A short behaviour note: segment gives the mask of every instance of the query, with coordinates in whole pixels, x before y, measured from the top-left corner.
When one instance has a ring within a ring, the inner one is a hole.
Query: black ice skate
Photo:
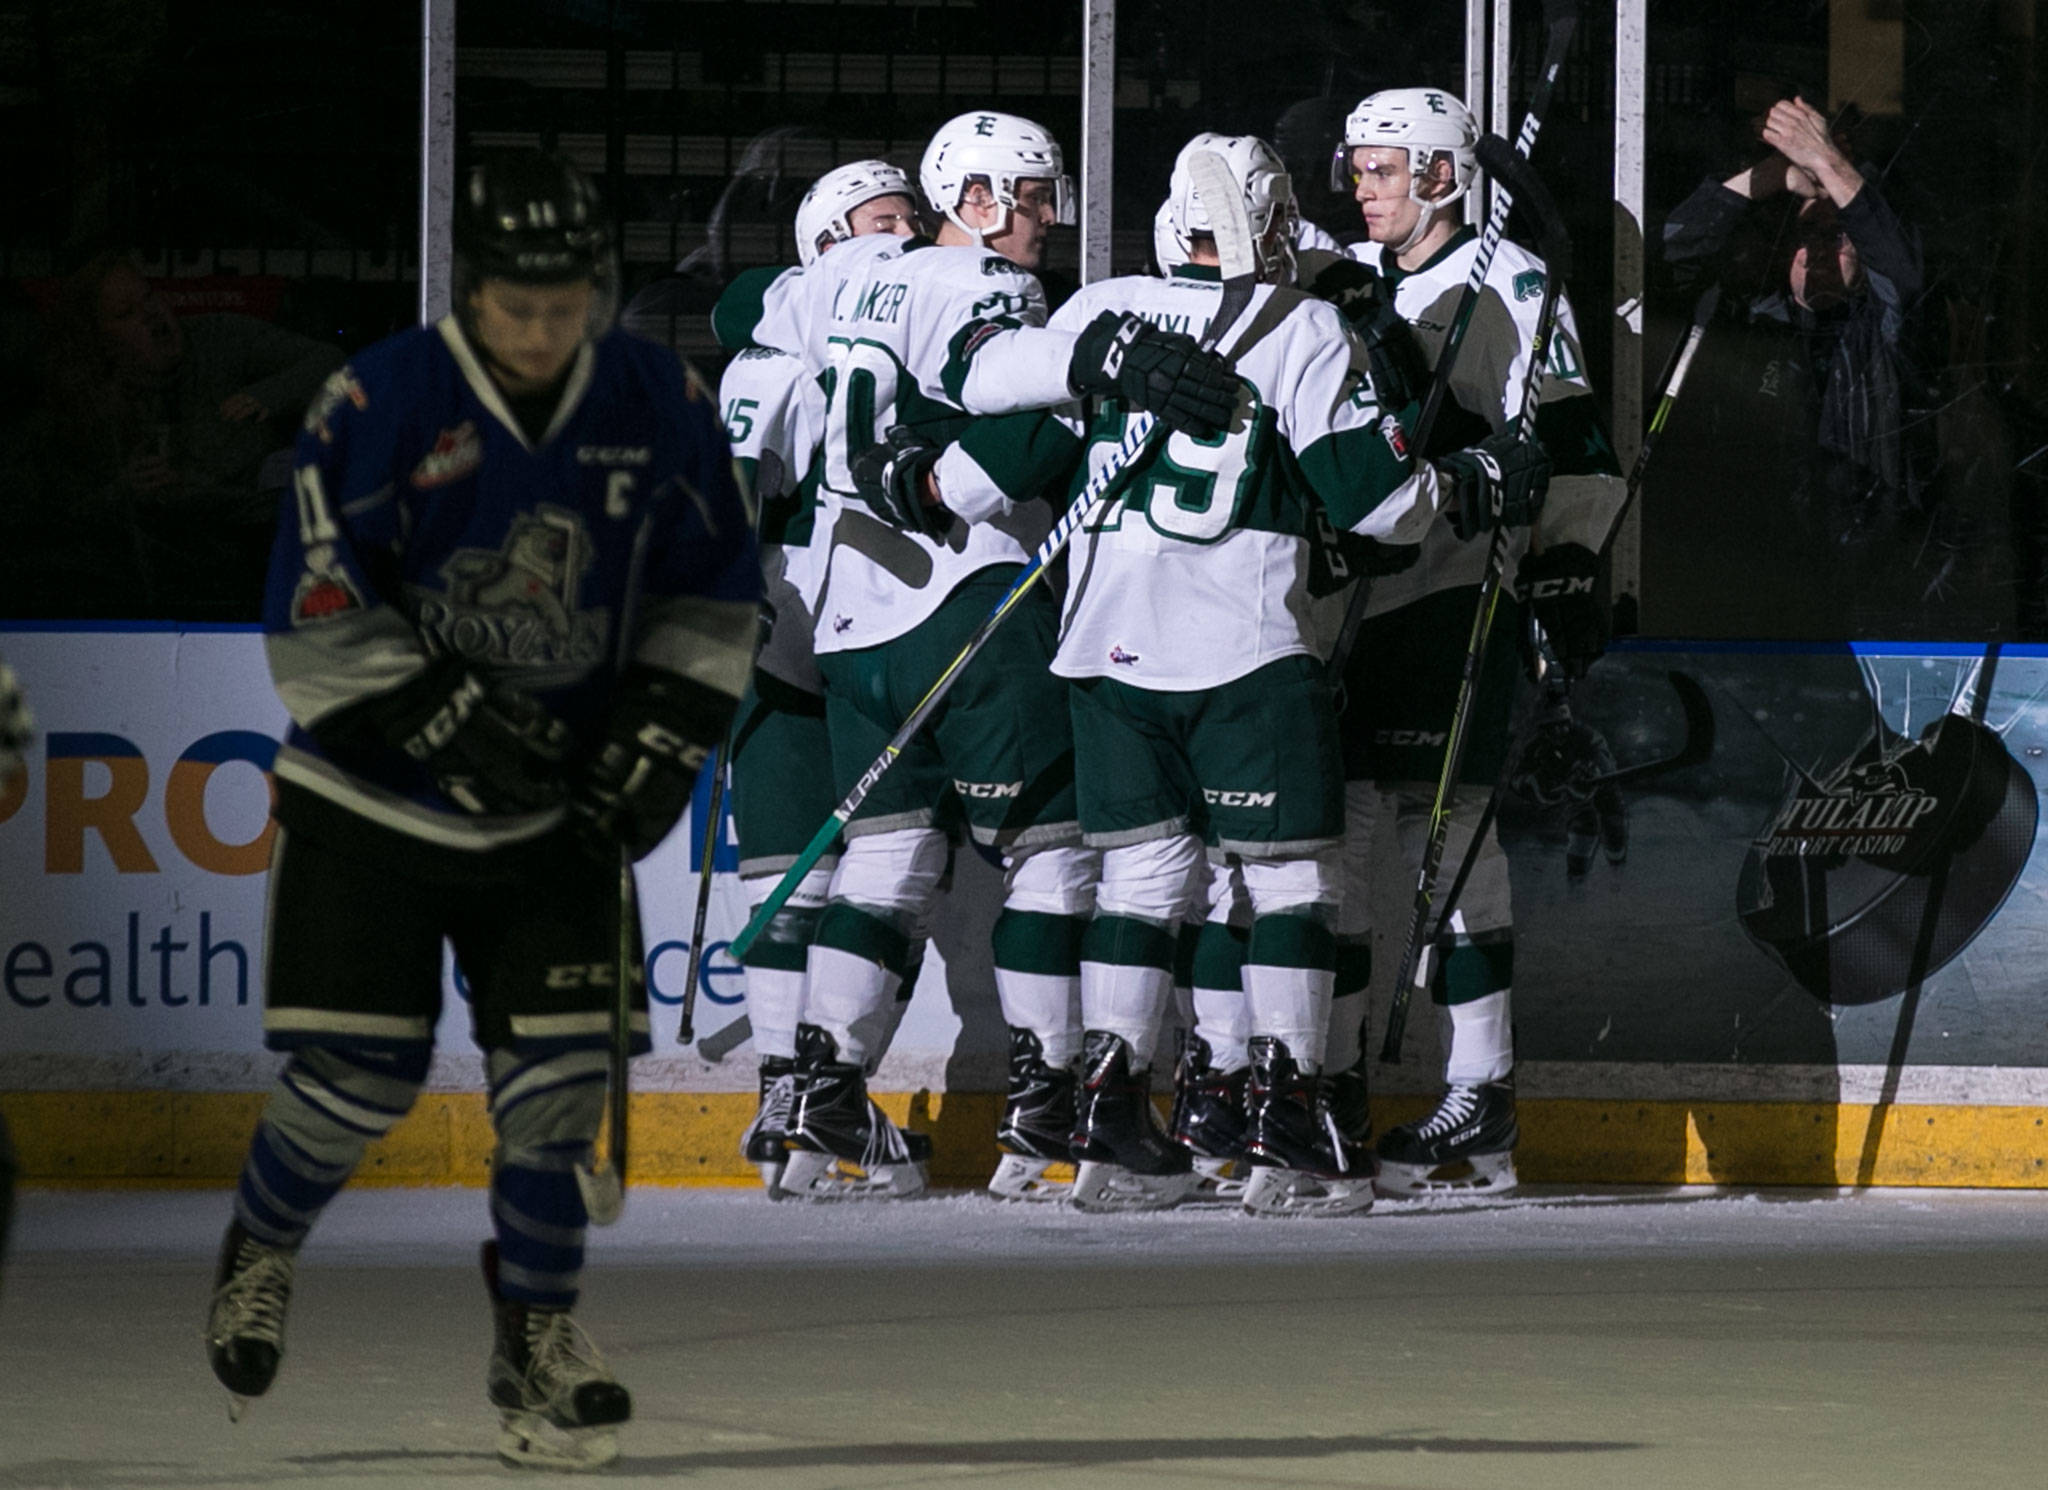
[[[759,1102],[756,1113],[741,1135],[740,1145],[743,1156],[757,1167],[770,1198],[780,1198],[779,1184],[786,1158],[785,1137],[793,1103],[795,1083],[795,1062],[787,1058],[768,1056],[761,1059],[759,1071]]]
[[[281,1361],[285,1320],[292,1284],[295,1254],[257,1241],[237,1221],[230,1224],[222,1243],[205,1336],[213,1373],[230,1394],[230,1420],[240,1421],[249,1400],[267,1392]]]
[[[497,1453],[510,1466],[569,1470],[593,1469],[613,1462],[618,1456],[616,1426],[631,1418],[631,1394],[614,1378],[594,1345],[565,1309],[544,1308],[504,1298],[499,1291],[496,1242],[485,1242],[482,1251],[483,1270],[492,1301],[496,1337],[487,1376],[489,1398],[502,1414]]]
[[[794,1101],[785,1140],[787,1159],[780,1181],[781,1194],[812,1199],[907,1198],[924,1192],[932,1144],[926,1135],[900,1130],[868,1096],[862,1066],[838,1060],[837,1044],[825,1030],[807,1024],[799,1029]]]
[[[1363,1213],[1373,1205],[1375,1164],[1371,1151],[1351,1144],[1340,1127],[1328,1103],[1328,1084],[1301,1071],[1285,1043],[1268,1035],[1251,1039],[1251,1077],[1248,1089],[1247,1157],[1252,1170],[1243,1197],[1247,1210],[1272,1215],[1339,1215]]]
[[[1382,1172],[1377,1186],[1388,1196],[1500,1193],[1512,1189],[1517,1182],[1512,1153],[1518,1141],[1513,1082],[1511,1077],[1478,1085],[1452,1085],[1433,1114],[1421,1122],[1395,1127],[1379,1142]]]
[[[1132,1049],[1122,1038],[1105,1031],[1088,1031],[1084,1049],[1084,1066],[1070,1151],[1078,1166],[1072,1198],[1076,1208],[1086,1211],[1154,1210],[1170,1207],[1185,1197],[1195,1184],[1190,1155],[1164,1132],[1150,1098],[1148,1081],[1131,1070]]]
[[[1074,1122],[1076,1077],[1070,1067],[1049,1065],[1043,1058],[1043,1044],[1033,1032],[1012,1026],[1006,1107],[996,1135],[1001,1157],[988,1189],[1000,1198],[1056,1202],[1070,1197],[1073,1189],[1069,1145]]]
[[[1339,1130],[1353,1147],[1370,1152],[1374,1145],[1374,1129],[1370,1109],[1365,1054],[1361,1054],[1355,1062],[1344,1069],[1324,1074],[1325,1102]]]
[[[1239,1203],[1243,1198],[1248,1170],[1245,1155],[1247,1067],[1225,1074],[1212,1065],[1208,1043],[1190,1031],[1184,1033],[1176,1075],[1170,1130],[1173,1140],[1189,1151],[1198,1180],[1189,1200]]]

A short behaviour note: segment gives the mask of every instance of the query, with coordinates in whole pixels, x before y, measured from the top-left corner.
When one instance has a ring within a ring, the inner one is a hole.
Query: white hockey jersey
[[[1260,286],[1224,340],[1244,389],[1231,429],[1209,441],[1176,432],[1154,440],[1109,507],[1077,537],[1069,557],[1069,590],[1054,671],[1068,677],[1105,676],[1151,690],[1184,691],[1216,687],[1284,657],[1321,652],[1310,611],[1310,567],[1325,544],[1323,523],[1394,544],[1418,542],[1437,517],[1438,489],[1434,468],[1412,460],[1398,422],[1379,407],[1369,380],[1364,349],[1334,308],[1295,289]],[[1052,325],[1082,325],[1104,310],[1133,311],[1168,329],[1203,337],[1222,297],[1219,273],[1214,267],[1185,266],[1166,279],[1131,276],[1092,284],[1064,306]],[[1122,441],[1129,415],[1109,400],[1098,415],[1075,495]]]
[[[1050,525],[1051,515],[1040,503],[1003,502],[987,522],[958,522],[942,540],[906,533],[882,521],[854,494],[849,462],[896,424],[914,426],[940,443],[965,438],[1011,499],[1030,493],[1007,488],[1012,473],[1038,468],[1025,449],[1046,427],[1036,416],[1006,421],[971,418],[1034,410],[1071,399],[1066,376],[1075,337],[1043,329],[1047,305],[1036,277],[998,254],[876,234],[836,245],[803,273],[776,281],[754,339],[801,357],[825,390],[826,412],[817,475],[813,563],[824,557],[816,601],[815,645],[819,654],[870,647],[903,635],[928,618],[959,583],[982,568],[1027,562]]]
[[[733,357],[720,381],[719,402],[736,462],[751,481],[759,527],[766,600],[774,622],[755,664],[780,680],[814,694],[822,689],[813,651],[814,608],[821,576],[810,543],[815,511],[802,488],[823,434],[825,395],[799,358],[770,348],[750,347]]]
[[[1575,541],[1597,552],[1626,489],[1588,387],[1575,319],[1568,301],[1561,299],[1534,430],[1554,464],[1549,493],[1536,533],[1541,546]],[[1450,397],[1499,433],[1518,415],[1547,272],[1541,260],[1511,241],[1502,240],[1488,270],[1486,282],[1452,374]],[[1428,360],[1434,366],[1479,249],[1478,234],[1466,226],[1439,255],[1416,271],[1401,271],[1383,245],[1366,242],[1349,247],[1348,254],[1376,268],[1393,286],[1395,308],[1413,328]],[[1402,573],[1373,579],[1366,615],[1382,615],[1443,590],[1480,584],[1489,542],[1484,536],[1462,543],[1444,523],[1426,537],[1420,562]],[[1531,545],[1527,531],[1511,534],[1505,582],[1512,588],[1521,558]],[[1302,253],[1303,282],[1315,278],[1315,250]],[[1431,454],[1453,448],[1433,437]]]

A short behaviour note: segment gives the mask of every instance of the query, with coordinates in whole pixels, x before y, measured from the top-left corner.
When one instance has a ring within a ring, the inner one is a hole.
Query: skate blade
[[[756,1162],[755,1166],[760,1176],[765,1192],[771,1200],[780,1200],[786,1198],[786,1193],[782,1187],[782,1178],[786,1165],[781,1161]]]
[[[1079,1211],[1097,1213],[1162,1210],[1180,1203],[1196,1185],[1197,1177],[1193,1171],[1167,1175],[1146,1175],[1102,1161],[1084,1161],[1079,1165],[1073,1187],[1072,1202]]]
[[[1436,1196],[1501,1195],[1515,1188],[1518,1180],[1511,1153],[1477,1156],[1438,1166],[1405,1165],[1381,1159],[1381,1172],[1374,1184],[1381,1195],[1391,1198],[1425,1198]]]
[[[525,1411],[503,1411],[496,1449],[501,1460],[511,1467],[573,1471],[597,1470],[616,1461],[619,1454],[616,1425],[603,1425],[584,1428],[562,1428],[539,1414]]]
[[[866,1170],[854,1162],[823,1153],[792,1149],[784,1166],[779,1185],[781,1194],[811,1200],[883,1200],[906,1199],[923,1193],[927,1185],[926,1175],[916,1163],[884,1164]]]
[[[1257,1166],[1245,1187],[1243,1205],[1254,1214],[1278,1216],[1334,1216],[1362,1214],[1370,1210],[1374,1201],[1374,1180],[1369,1176],[1350,1179],[1336,1179],[1274,1166]]]
[[[1242,1202],[1247,1182],[1244,1172],[1247,1166],[1239,1159],[1197,1156],[1192,1159],[1197,1182],[1186,1198],[1189,1204],[1217,1203],[1234,1205]]]
[[[253,1399],[230,1392],[227,1405],[227,1411],[230,1422],[237,1424],[243,1420]]]
[[[1041,1203],[1059,1203],[1070,1199],[1074,1186],[1074,1166],[1068,1162],[1004,1153],[987,1189],[1001,1199]]]

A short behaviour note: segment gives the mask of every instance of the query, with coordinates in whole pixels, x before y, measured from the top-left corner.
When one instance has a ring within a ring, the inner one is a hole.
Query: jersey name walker
[[[469,817],[440,795],[421,766],[394,748],[337,758],[315,739],[322,719],[407,683],[435,656],[459,656],[480,676],[516,686],[540,701],[587,743],[599,732],[618,671],[629,661],[670,671],[737,697],[748,678],[760,581],[754,541],[715,409],[669,351],[616,330],[578,353],[548,429],[531,443],[452,319],[380,342],[332,377],[307,415],[272,557],[265,603],[267,659],[293,725],[275,763],[277,777],[394,829],[456,848],[479,849],[544,833],[561,813]]]
[[[1038,502],[1012,507],[983,522],[957,523],[941,540],[905,532],[882,521],[855,494],[849,463],[895,425],[910,425],[940,444],[967,435],[984,469],[995,475],[1036,466],[1003,450],[1005,439],[1026,443],[1044,427],[1035,419],[991,423],[971,417],[1040,408],[1067,398],[1065,369],[1074,338],[1045,333],[1046,303],[1037,278],[999,254],[874,234],[837,244],[801,274],[776,282],[755,339],[803,357],[824,389],[827,408],[817,467],[819,512],[812,542],[826,554],[817,599],[815,642],[819,654],[865,648],[901,637],[928,618],[960,582],[984,567],[1027,562],[1050,525],[1051,516]]]
[[[1414,464],[1398,422],[1379,406],[1369,380],[1364,351],[1335,309],[1294,289],[1260,285],[1225,340],[1244,390],[1230,429],[1208,441],[1177,432],[1158,438],[1121,485],[1107,512],[1080,534],[1070,555],[1065,625],[1053,671],[1069,677],[1103,676],[1157,691],[1215,688],[1284,657],[1318,652],[1310,614],[1310,564],[1326,523],[1387,542],[1414,543],[1433,522],[1438,502],[1434,471]],[[1188,265],[1169,278],[1123,277],[1089,286],[1062,308],[1052,325],[1082,325],[1105,309],[1134,312],[1167,329],[1202,338],[1222,297],[1218,270]],[[1098,415],[1074,496],[1122,440],[1130,417],[1114,399]]]

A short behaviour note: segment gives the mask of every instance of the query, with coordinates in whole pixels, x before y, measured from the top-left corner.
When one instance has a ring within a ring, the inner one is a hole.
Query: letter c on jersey
[[[119,874],[156,873],[159,867],[134,820],[148,797],[150,774],[146,759],[133,743],[116,734],[95,732],[51,732],[45,740],[45,872],[74,875],[84,871],[86,832],[96,832]],[[180,755],[168,774],[164,795],[165,822],[175,847],[197,868],[220,875],[248,875],[265,870],[276,825],[267,812],[261,830],[245,843],[227,843],[214,833],[206,814],[206,789],[217,768],[232,762],[246,762],[264,774],[266,789],[277,746],[271,738],[248,731],[222,731],[202,737]],[[0,801],[0,822],[13,814],[26,794],[17,792]],[[104,780],[104,789],[88,794],[89,773],[96,787]],[[103,779],[88,770],[96,765],[106,773]]]

